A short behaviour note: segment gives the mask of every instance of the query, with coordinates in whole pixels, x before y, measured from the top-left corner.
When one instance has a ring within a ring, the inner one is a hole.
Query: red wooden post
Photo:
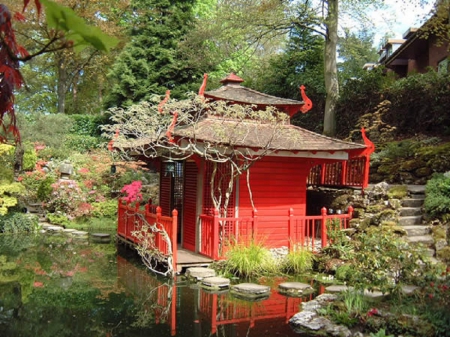
[[[327,210],[324,206],[321,210],[322,220],[321,228],[322,236],[322,248],[325,248],[327,245],[327,240],[328,242],[327,235],[327,229],[326,225],[327,217]]]
[[[321,164],[321,169],[320,184],[323,185],[324,185],[325,181],[326,171],[326,166],[325,164]]]
[[[256,209],[254,209],[253,212],[253,222],[252,235],[252,239],[254,243],[257,237],[258,217],[257,213],[258,213]]]
[[[215,209],[214,212],[213,222],[212,235],[212,251],[211,253],[213,260],[218,260],[219,256],[219,219],[218,221],[219,215],[219,210]]]
[[[345,228],[348,228],[349,222],[352,219],[353,215],[354,208],[350,205],[348,208],[348,216],[349,214],[348,221],[347,220],[346,224]]]
[[[293,215],[294,211],[293,208],[290,208],[288,212],[289,217],[288,220],[288,248],[289,252],[292,252],[293,251],[295,238],[294,237],[294,224],[292,219],[294,214]]]
[[[158,232],[155,236],[155,243],[158,250],[162,251],[161,236]],[[156,224],[158,225],[160,224],[160,220],[162,215],[162,209],[159,205],[156,209]]]
[[[347,181],[347,163],[348,163],[347,161],[343,161],[342,164],[341,178],[341,182],[342,186],[345,186]]]
[[[177,238],[178,218],[178,212],[175,208],[172,212],[172,219],[173,217],[172,224],[171,239],[173,258],[172,256],[173,268],[173,272],[174,276],[177,271]]]

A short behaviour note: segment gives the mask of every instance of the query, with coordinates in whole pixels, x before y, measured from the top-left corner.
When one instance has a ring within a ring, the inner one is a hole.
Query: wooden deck
[[[177,272],[181,272],[185,269],[191,267],[206,267],[214,261],[207,257],[187,250],[180,247],[178,247],[177,262]]]

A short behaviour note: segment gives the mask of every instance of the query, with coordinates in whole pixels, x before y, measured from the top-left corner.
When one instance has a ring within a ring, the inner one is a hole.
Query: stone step
[[[403,207],[399,209],[399,215],[402,216],[417,216],[422,215],[422,208],[420,207]]]
[[[398,218],[399,224],[402,226],[407,226],[418,225],[422,224],[422,216],[402,216]]]
[[[414,194],[425,194],[425,185],[407,185],[407,189],[409,193]]]
[[[405,198],[407,199],[402,199],[401,203],[403,207],[422,207],[424,202],[424,199],[420,198]]]
[[[428,235],[431,231],[429,226],[417,225],[411,225],[409,226],[400,226],[405,230],[406,230],[408,237],[417,236],[421,236]]]
[[[412,243],[420,243],[426,246],[428,246],[434,243],[434,240],[432,236],[430,235],[425,235],[421,236],[415,236],[407,237],[407,240]]]

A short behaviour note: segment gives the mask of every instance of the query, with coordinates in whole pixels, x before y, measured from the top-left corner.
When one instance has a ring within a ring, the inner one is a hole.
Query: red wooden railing
[[[199,253],[216,260],[224,258],[228,247],[235,242],[241,244],[248,244],[257,237],[258,231],[258,221],[262,221],[264,218],[258,218],[256,211],[252,217],[244,218],[219,217],[218,210],[213,216],[203,215],[200,216],[201,224],[200,236],[201,240]],[[328,214],[327,208],[323,207],[321,211],[321,215],[315,216],[305,216],[295,215],[293,209],[289,209],[287,216],[277,216],[277,222],[286,222],[288,226],[279,226],[279,228],[287,228],[286,236],[288,239],[288,246],[289,250],[293,250],[297,245],[314,251],[327,246],[329,242],[328,233],[331,224],[333,230],[340,230],[348,227],[349,220],[353,217],[353,207],[349,205],[347,214]]]
[[[367,187],[368,181],[368,157],[358,157],[346,161],[330,163],[324,163],[311,168],[307,181],[307,185],[330,186],[345,186],[360,187],[364,188]]]
[[[144,221],[151,225],[155,224],[166,231],[170,239],[172,248],[172,261],[174,272],[177,272],[177,230],[178,212],[176,209],[172,211],[172,217],[162,216],[162,211],[161,207],[154,205],[146,204],[144,209],[141,209],[139,204],[132,206],[119,199],[118,212],[118,225],[117,234],[124,239],[135,244],[139,244],[139,239],[135,236],[131,232],[138,231],[142,228]],[[169,255],[169,247],[166,241],[164,240],[159,232],[153,232],[154,238],[155,248],[165,255]]]

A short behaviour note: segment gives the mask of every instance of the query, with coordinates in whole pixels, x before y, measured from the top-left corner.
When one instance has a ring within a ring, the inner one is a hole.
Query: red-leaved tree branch
[[[17,43],[12,23],[14,20],[25,21],[24,13],[31,0],[24,0],[23,12],[12,14],[6,5],[0,3],[0,143],[5,143],[12,136],[16,144],[20,142],[20,134],[16,124],[16,117],[14,109],[14,91],[20,89],[24,81],[19,69],[21,62],[25,62],[39,55],[72,47],[79,51],[88,45],[102,51],[108,51],[117,44],[118,40],[103,33],[96,27],[89,26],[70,9],[49,0],[34,0],[39,18],[43,4],[46,11],[47,25],[50,30],[49,38],[40,48],[31,54],[22,46]],[[71,41],[66,38],[66,32],[70,32]]]

